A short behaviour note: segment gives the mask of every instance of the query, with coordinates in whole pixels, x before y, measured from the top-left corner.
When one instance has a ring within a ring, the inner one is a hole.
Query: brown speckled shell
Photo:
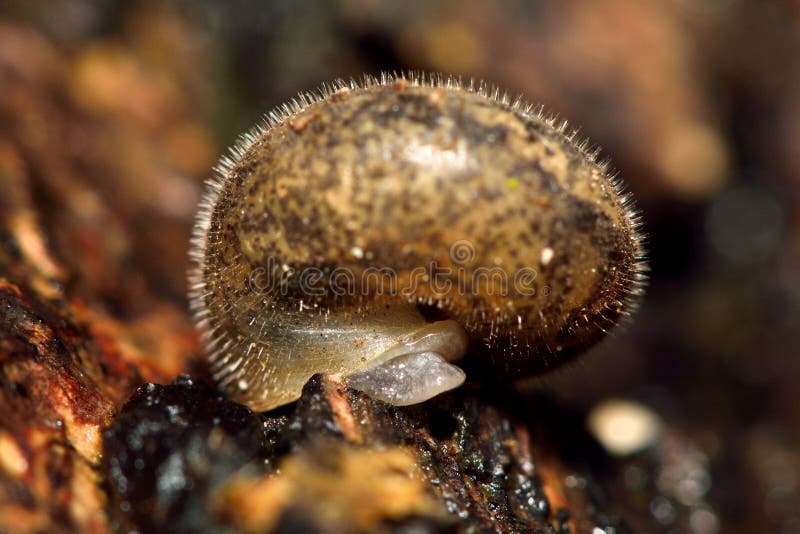
[[[231,160],[222,160],[219,179],[212,183],[196,228],[194,254],[199,266],[193,276],[192,304],[202,329],[207,333],[212,362],[224,383],[238,398],[247,400],[253,372],[280,374],[276,366],[288,364],[260,353],[258,365],[232,365],[238,359],[255,358],[260,337],[280,334],[283,315],[347,312],[357,322],[360,311],[402,298],[460,322],[473,340],[472,357],[486,358],[499,377],[520,378],[554,368],[598,340],[629,310],[642,285],[644,265],[636,218],[629,202],[601,164],[560,127],[519,102],[513,104],[482,87],[464,87],[452,81],[386,78],[325,88],[320,96],[304,95],[240,141]],[[321,269],[320,287],[335,268],[346,268],[357,275],[369,268],[389,268],[397,273],[397,287],[408,287],[420,269],[452,284],[446,291],[420,282],[412,295],[378,295],[357,287],[355,296],[301,292],[296,278],[287,278],[283,292],[253,292],[252,272],[267,268],[299,272],[308,267]],[[327,371],[349,373],[364,363],[335,362]],[[527,273],[524,295],[514,289],[517,273]],[[259,387],[281,387],[275,376]]]

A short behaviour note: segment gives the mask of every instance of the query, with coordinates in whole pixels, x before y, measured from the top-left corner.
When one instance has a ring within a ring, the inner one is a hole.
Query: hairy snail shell
[[[499,377],[512,379],[536,374],[558,366],[598,340],[632,308],[642,288],[645,269],[638,220],[629,198],[592,153],[561,126],[520,101],[513,102],[482,84],[465,86],[453,79],[385,76],[358,84],[340,82],[301,96],[268,116],[265,123],[241,137],[230,158],[223,158],[202,202],[194,233],[192,256],[197,265],[191,275],[191,305],[207,345],[212,370],[218,383],[235,399],[261,411],[295,400],[309,377],[316,372],[338,372],[355,388],[399,406],[422,401],[464,382],[464,371],[451,364],[468,352]]]

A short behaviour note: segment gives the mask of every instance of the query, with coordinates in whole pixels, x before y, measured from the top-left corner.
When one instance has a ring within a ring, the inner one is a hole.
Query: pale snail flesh
[[[190,276],[192,308],[206,344],[213,376],[230,396],[256,410],[266,410],[296,400],[313,373],[339,373],[353,388],[398,406],[420,402],[463,383],[466,374],[453,364],[468,352],[497,378],[513,380],[553,369],[597,341],[634,307],[643,285],[645,268],[638,216],[617,181],[576,136],[521,101],[512,101],[482,84],[466,84],[435,76],[385,76],[325,86],[317,93],[306,93],[269,115],[264,123],[242,136],[229,157],[223,158],[202,202],[194,232],[192,256],[196,266]]]

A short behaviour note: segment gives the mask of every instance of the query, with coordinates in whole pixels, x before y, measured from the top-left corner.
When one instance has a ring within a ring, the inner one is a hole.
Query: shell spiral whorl
[[[223,158],[202,202],[194,232],[192,256],[196,266],[191,275],[191,305],[206,342],[215,379],[234,398],[260,411],[297,399],[306,380],[316,372],[340,372],[352,386],[395,404],[418,402],[462,383],[464,372],[451,364],[471,348],[470,357],[484,360],[499,377],[509,379],[536,374],[558,366],[603,337],[607,331],[632,310],[643,286],[645,268],[638,218],[629,198],[592,153],[562,126],[518,100],[513,102],[483,85],[464,85],[453,79],[387,76],[324,86],[318,94],[307,93],[268,115],[266,122],[240,138],[230,158]]]

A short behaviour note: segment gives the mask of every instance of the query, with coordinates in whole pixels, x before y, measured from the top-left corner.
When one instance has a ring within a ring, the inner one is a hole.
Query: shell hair
[[[465,355],[503,381],[537,375],[572,359],[633,313],[645,290],[647,266],[640,216],[633,199],[593,146],[565,121],[486,82],[421,72],[400,73],[323,84],[270,111],[219,160],[200,203],[190,245],[189,304],[208,354],[211,370],[220,387],[235,399],[261,411],[295,400],[305,382],[314,372],[339,372],[353,387],[385,401],[400,405],[420,402],[464,382],[465,374],[453,364]],[[328,283],[340,268],[362,276],[373,268],[391,268],[399,285],[413,281],[417,267],[424,267],[427,282],[444,268],[459,290],[446,293],[423,283],[401,297],[363,290],[344,296],[327,291],[300,294],[297,274],[308,268]],[[252,276],[257,271],[281,278],[281,291],[253,292]],[[524,297],[501,291],[523,279],[526,272]],[[458,244],[466,244],[468,261],[452,256]]]

